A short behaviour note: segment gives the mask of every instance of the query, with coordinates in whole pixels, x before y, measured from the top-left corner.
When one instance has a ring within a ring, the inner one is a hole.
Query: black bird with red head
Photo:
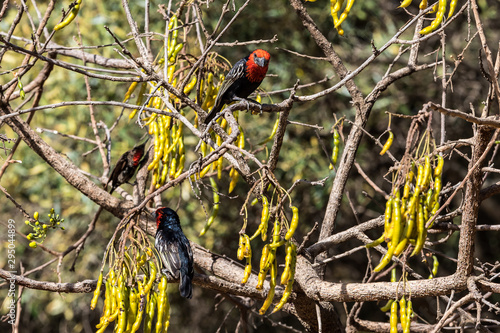
[[[267,73],[270,55],[266,50],[258,49],[253,51],[250,55],[236,62],[225,78],[219,90],[213,107],[204,122],[207,124],[220,112],[224,105],[236,101],[249,101],[247,97],[257,89],[265,77]],[[256,103],[256,101],[250,100],[251,102]]]
[[[144,143],[124,153],[120,158],[116,164],[107,183],[103,186],[106,191],[108,186],[110,183],[111,185],[110,195],[118,187],[123,184],[128,182],[134,175],[143,160],[145,153],[145,146],[148,140],[147,139]]]
[[[176,212],[169,208],[163,207],[156,210],[157,231],[155,239],[155,247],[157,250],[164,267],[163,272],[170,278],[180,279],[179,289],[181,296],[190,299],[192,296],[192,282],[194,273],[193,266],[193,256],[189,241],[184,234],[181,227],[179,218]]]

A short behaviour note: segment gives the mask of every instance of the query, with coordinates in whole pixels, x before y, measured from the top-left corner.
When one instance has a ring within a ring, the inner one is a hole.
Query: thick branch
[[[7,271],[0,269],[0,277],[4,278],[5,280],[10,281],[14,280],[16,284],[32,289],[36,289],[54,292],[75,293],[87,293],[91,292],[95,289],[97,282],[96,280],[85,280],[80,282],[72,283],[59,283],[44,281],[39,281],[35,280],[25,277],[17,275],[11,274]]]
[[[320,233],[319,240],[322,240],[329,236],[333,233],[335,220],[340,208],[342,197],[349,173],[353,166],[356,151],[360,143],[364,128],[371,110],[371,104],[366,104],[361,92],[355,84],[353,80],[346,81],[346,87],[352,97],[353,105],[356,109],[355,127],[353,126],[349,135],[340,163],[337,174],[334,180],[327,207]],[[316,44],[320,47],[335,71],[342,80],[349,73],[343,64],[340,58],[334,50],[332,45],[324,35],[323,35],[307,12],[303,4],[300,0],[289,0],[292,6],[301,20],[303,25],[308,29]]]
[[[365,320],[357,319],[356,318],[355,323],[357,327],[361,331],[367,331],[375,333],[385,333],[390,331],[390,326],[389,322],[377,322]],[[420,333],[427,333],[432,329],[432,325],[421,324],[416,322],[411,322],[411,332]],[[401,324],[398,324],[398,332],[402,330]]]
[[[481,201],[480,193],[483,181],[483,173],[481,169],[484,163],[484,161],[474,169],[468,172],[472,172],[471,176],[465,181],[466,188],[464,196],[464,206],[462,216],[462,225],[460,234],[458,260],[456,273],[464,277],[468,276],[473,272],[475,242],[474,241],[479,208]],[[473,147],[472,157],[469,164],[469,168],[473,168],[480,159],[487,148],[492,135],[492,129],[485,127],[479,127],[475,139],[475,143]]]
[[[446,295],[453,291],[460,291],[467,288],[466,279],[462,279],[457,275],[453,275],[441,278],[407,281],[405,290],[398,282],[352,283],[332,283],[321,280],[308,261],[303,256],[298,256],[297,261],[296,276],[296,280],[306,295],[316,301],[339,302],[372,301],[395,299],[404,295],[411,298]]]
[[[466,279],[462,279],[457,274],[445,277],[426,280],[418,280],[408,281],[404,292],[401,284],[388,282],[364,283],[334,283],[321,280],[308,260],[299,254],[297,259],[296,280],[305,295],[315,301],[336,302],[375,301],[383,299],[395,299],[403,294],[414,297],[425,297],[449,294],[452,290],[459,291],[467,288]],[[191,243],[193,248],[195,263],[208,272],[222,279],[238,284],[244,273],[244,268],[240,264],[229,258],[216,255],[198,245]],[[252,274],[246,286],[255,286],[257,279],[256,274]]]
[[[498,182],[494,184],[481,190],[480,195],[481,201],[482,201],[492,196],[500,193],[500,182]]]
[[[371,220],[360,224],[350,228],[342,232],[337,233],[322,240],[314,244],[305,250],[308,252],[314,257],[320,253],[326,251],[330,248],[335,245],[346,241],[352,238],[355,238],[358,234],[384,225],[384,221],[383,216],[379,217]]]
[[[464,113],[458,110],[455,110],[444,108],[437,104],[429,102],[426,106],[430,108],[443,114],[452,116],[457,117],[472,123],[489,126],[489,127],[500,128],[500,121],[497,116],[492,116],[485,118],[476,117],[471,114]]]

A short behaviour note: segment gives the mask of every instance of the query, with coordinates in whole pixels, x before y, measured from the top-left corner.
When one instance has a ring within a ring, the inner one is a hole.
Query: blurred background
[[[326,61],[293,55],[288,50],[319,58],[323,56],[287,1],[252,1],[219,42],[228,42],[278,38],[278,42],[228,47],[214,47],[215,51],[233,63],[257,48],[267,49],[272,56],[267,77],[261,86],[263,103],[277,103],[288,97],[289,91],[272,93],[291,88],[298,79],[302,85],[326,79],[323,83],[299,90],[298,95],[312,94],[333,85],[340,80]],[[289,120],[323,127],[318,136],[312,127],[289,125],[275,176],[281,184],[291,186],[296,179],[319,180],[329,176],[324,187],[301,184],[293,194],[294,203],[300,204],[301,223],[296,235],[297,240],[311,230],[313,223],[322,221],[335,171],[329,169],[329,158],[324,151],[331,152],[333,140],[330,130],[339,117],[354,120],[354,111],[347,89],[343,88],[314,102],[294,104]],[[52,207],[65,219],[65,230],[48,236],[44,246],[62,252],[85,232],[98,207],[70,185],[22,142],[13,158],[23,162],[10,165],[0,183],[30,214],[38,210],[45,217]],[[342,37],[334,30],[327,1],[307,3],[308,11],[322,32],[327,35],[347,68],[353,71],[372,54],[372,44],[381,48],[411,17],[399,7],[399,1],[370,1],[357,1],[343,27],[346,33]],[[197,236],[208,218],[187,182],[163,194],[163,204],[178,210],[185,234],[191,240],[217,253],[236,259],[238,236],[243,220],[239,213],[249,188],[241,179],[231,196],[221,196],[221,208],[214,224],[204,237]],[[22,296],[21,328],[23,332],[94,332],[101,314],[102,298],[94,312],[88,308],[93,294],[60,294],[24,288]],[[480,41],[476,37],[459,58],[470,37],[467,15],[463,15],[446,30],[446,57],[448,74],[454,71],[456,62],[460,60],[448,92],[447,107],[467,112],[473,107],[479,114],[489,85],[478,67]],[[169,296],[171,307],[170,332],[233,332],[239,320],[239,311],[229,296],[195,287],[192,301],[178,296],[177,285],[171,284]],[[104,30],[106,25],[123,41],[131,36],[120,1],[84,1],[75,23],[56,34],[53,41],[67,47],[76,47],[79,38],[84,46],[105,45],[85,51],[118,59],[112,37]],[[387,112],[414,115],[429,101],[441,104],[441,66],[400,79],[384,92],[374,106],[366,129],[376,138],[388,128]],[[66,283],[98,278],[104,250],[119,220],[104,211],[76,261],[75,271],[69,270],[75,258],[74,253],[65,257],[60,266],[60,280]],[[385,199],[371,188],[354,169],[346,186],[343,207],[336,221],[336,232],[383,214]],[[38,112],[31,123],[32,128],[48,129],[85,138],[93,138],[88,107],[72,106]],[[42,138],[83,170],[98,176],[102,175],[102,162],[91,144],[44,131]],[[41,105],[87,98],[83,76],[55,67],[46,85]],[[366,135],[357,153],[357,161],[374,182],[388,193],[391,188],[391,176],[386,173],[393,164],[387,156],[379,157],[380,148]],[[361,251],[327,265],[326,281],[362,281],[367,263],[366,251]],[[277,114],[252,115],[240,111],[240,123],[245,132],[246,146],[255,148],[270,135]],[[355,78],[355,82],[366,97],[385,73],[399,51],[399,45],[393,45]],[[133,147],[144,133],[125,112],[112,136],[112,165],[125,150]],[[303,331],[302,327],[294,317],[281,312],[270,317],[252,315],[251,332],[280,332]],[[16,241],[16,263],[28,271],[53,258],[42,250],[28,247],[28,241],[18,235]],[[498,18],[500,2],[479,0],[485,32],[490,41],[499,41],[500,22]],[[121,101],[129,85],[90,78],[94,100]],[[477,235],[476,252],[481,261],[495,262],[500,248],[495,234],[480,231]],[[410,119],[392,117],[391,126],[396,138],[390,152],[398,159],[403,155]],[[467,172],[467,161],[453,154],[444,164],[443,185],[461,180]],[[2,195],[0,211],[4,224],[9,219],[15,220],[17,230],[25,234],[31,231],[14,205]],[[463,120],[449,117],[446,122],[447,140],[457,140],[472,137],[472,127]],[[499,224],[497,196],[483,202],[479,215],[479,224]],[[419,63],[431,62],[440,57],[440,38],[434,37],[421,44]],[[203,20],[209,32],[215,27],[224,2],[218,1],[203,7]],[[388,322],[386,315],[378,309],[382,304],[372,303],[363,307],[360,318]],[[102,106],[97,109],[98,118],[110,126],[123,111],[118,107]],[[58,281],[56,261],[44,269],[32,273],[28,277],[42,281]],[[435,313],[435,299],[417,300],[418,313],[422,319],[433,320]],[[164,2],[152,0],[150,31],[164,32],[164,21],[155,8]],[[438,245],[435,249],[456,258],[458,236],[455,232],[446,244]],[[1,71],[17,67],[23,58],[18,54],[7,52],[2,59]],[[144,2],[129,3],[141,30],[144,25]],[[0,25],[0,31],[7,31],[18,10],[11,3]],[[13,35],[29,38],[31,27],[24,15]],[[193,149],[197,142],[196,137],[186,137],[187,164],[198,158]],[[259,205],[249,208],[249,226],[255,229],[261,219]],[[1,232],[0,267],[6,267],[7,234]],[[446,276],[455,270],[453,261],[442,261],[438,276]],[[212,193],[205,186],[201,193],[205,208],[210,215]],[[341,253],[361,244],[353,239],[328,254]],[[229,183],[227,176],[218,182],[219,190],[226,193]],[[262,160],[267,160],[270,142],[256,155]],[[439,116],[432,121],[435,138],[439,140]],[[407,53],[394,64],[393,70],[406,65]],[[196,56],[200,53],[194,40],[187,51]],[[159,52],[163,41],[153,37],[152,46]],[[17,138],[6,125],[0,131],[10,138]],[[335,304],[341,318],[345,319],[344,304]],[[56,23],[60,16],[53,14],[48,25],[50,30]],[[56,3],[56,12],[69,5],[69,1]],[[347,135],[351,125],[345,121],[342,135]],[[12,74],[5,74],[0,81],[5,83],[12,79]],[[0,293],[1,300],[7,292],[7,285],[3,284]],[[44,12],[46,3],[38,0],[39,11]],[[458,196],[450,207],[455,208],[461,203]],[[35,69],[24,80],[33,79],[37,73]],[[3,321],[0,330],[5,331],[11,327]],[[82,64],[75,59],[58,57],[66,61]],[[411,29],[401,38],[412,39]],[[417,3],[408,8],[412,14],[416,12]],[[317,232],[312,235],[310,245],[319,237]],[[133,40],[125,44],[134,51]],[[8,154],[0,151],[0,162]],[[232,15],[232,11],[222,22],[227,23]],[[356,217],[346,198],[351,199]],[[470,150],[462,148],[462,152],[470,156]],[[498,45],[488,45],[496,52]],[[8,312],[4,301],[2,313]],[[235,1],[237,8],[243,1]],[[378,238],[378,230],[371,237]],[[33,16],[35,10],[28,4]]]

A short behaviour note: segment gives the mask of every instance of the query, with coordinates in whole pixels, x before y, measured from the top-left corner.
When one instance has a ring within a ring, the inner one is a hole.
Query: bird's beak
[[[265,67],[267,66],[269,61],[263,57],[255,57],[254,59],[255,63],[261,67]]]

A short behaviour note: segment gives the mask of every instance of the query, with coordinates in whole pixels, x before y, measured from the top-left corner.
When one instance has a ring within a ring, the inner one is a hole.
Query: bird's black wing
[[[227,92],[228,88],[234,84],[236,80],[245,76],[247,58],[244,58],[237,61],[226,76],[219,90],[214,104],[217,105],[217,101]],[[229,97],[231,96],[226,96]]]
[[[179,253],[181,261],[181,270],[180,283],[179,288],[181,296],[190,299],[192,296],[192,282],[194,274],[193,265],[193,256],[191,248],[188,239],[183,235],[179,241]]]
[[[111,194],[120,184],[118,178],[121,171],[126,167],[127,161],[127,156],[128,152],[125,152],[120,158],[116,164],[109,178],[107,183],[105,184],[104,189],[107,190],[107,186],[111,183]]]
[[[231,98],[233,96],[225,96],[229,88],[240,78],[245,76],[247,58],[244,58],[235,63],[235,64],[228,73],[219,89],[218,93],[215,100],[214,105],[211,111],[205,120],[205,124],[208,124]]]
[[[164,270],[171,278],[180,279],[181,259],[179,252],[180,249],[176,241],[171,240],[166,238],[162,232],[158,231],[156,235],[155,242],[155,246],[158,251],[160,257],[164,266]]]

